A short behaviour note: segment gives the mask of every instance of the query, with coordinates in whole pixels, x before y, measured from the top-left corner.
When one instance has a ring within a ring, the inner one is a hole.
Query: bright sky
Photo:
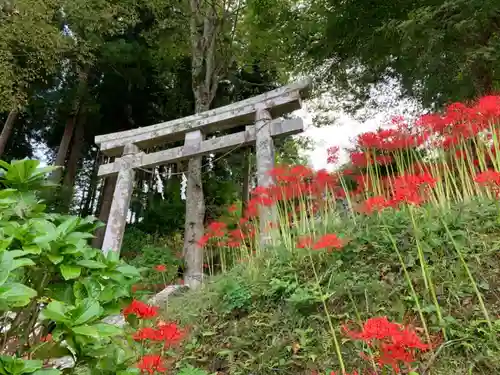
[[[305,132],[300,135],[311,138],[314,143],[314,149],[306,154],[310,161],[310,165],[315,169],[325,169],[332,170],[335,166],[327,165],[327,149],[332,146],[340,147],[339,161],[336,165],[341,165],[348,161],[348,154],[345,149],[353,146],[356,137],[362,133],[376,130],[377,128],[386,126],[390,123],[390,119],[395,116],[403,116],[407,119],[422,113],[423,109],[414,100],[401,98],[401,88],[395,80],[380,85],[372,90],[372,100],[369,107],[363,110],[364,117],[368,117],[366,121],[360,121],[349,115],[339,110],[325,111],[325,108],[335,108],[334,102],[339,103],[338,99],[325,96],[315,99],[317,103],[322,103],[320,111],[325,113],[330,125],[318,127],[313,124],[314,115],[319,113],[311,101],[303,104],[303,108],[294,113],[304,119]]]
[[[296,114],[303,118],[306,131],[297,137],[306,136],[313,140],[314,144],[314,149],[305,153],[310,161],[310,165],[315,169],[327,169],[331,170],[334,166],[327,164],[327,149],[332,146],[339,146],[341,150],[339,156],[339,166],[348,160],[348,156],[345,148],[351,147],[356,136],[367,131],[375,130],[382,124],[376,119],[362,123],[347,115],[342,114],[336,119],[334,124],[329,126],[317,127],[313,125],[313,117],[306,107],[296,112]]]

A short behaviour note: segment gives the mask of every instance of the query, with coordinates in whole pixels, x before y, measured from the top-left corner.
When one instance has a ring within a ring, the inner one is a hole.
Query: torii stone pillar
[[[102,247],[102,251],[106,254],[110,251],[119,251],[121,247],[126,224],[127,215],[132,194],[135,175],[135,170],[131,167],[136,156],[140,155],[138,147],[132,144],[124,146],[123,156],[119,160],[121,167],[118,176],[108,220]]]
[[[267,108],[263,105],[259,105],[256,109],[256,119],[255,123],[256,141],[256,156],[257,178],[258,186],[267,187],[273,185],[274,180],[270,173],[275,165],[275,160],[274,143],[271,134],[271,126],[272,117]],[[262,249],[271,243],[271,225],[276,223],[277,215],[275,206],[269,207],[259,206],[260,236],[260,244]]]
[[[199,239],[196,235],[202,236],[204,232],[204,221],[205,205],[202,186],[202,181],[195,177],[201,176],[201,171],[199,176],[195,176],[187,173],[186,200],[185,234],[184,239],[184,259],[190,266],[186,271],[184,275],[184,280],[185,284],[194,289],[198,288],[203,282],[203,250],[198,244]],[[194,154],[200,151],[204,135],[199,129],[185,134],[184,148],[185,152]],[[195,163],[194,169],[202,169],[201,157],[189,159],[189,170],[192,170],[192,163]]]

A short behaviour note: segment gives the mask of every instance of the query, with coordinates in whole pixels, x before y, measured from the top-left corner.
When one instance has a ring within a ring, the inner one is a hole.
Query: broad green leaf
[[[7,280],[9,276],[12,269],[13,263],[13,258],[9,251],[5,251],[0,253],[0,285],[4,284]]]
[[[27,374],[32,373],[42,368],[43,364],[44,363],[40,360],[22,360],[22,370],[17,374]]]
[[[28,258],[22,258],[20,259],[14,259],[13,262],[12,267],[11,271],[12,270],[22,267],[30,266],[34,266],[35,264],[36,263],[32,260]]]
[[[128,293],[127,288],[125,288],[119,285],[112,285],[103,289],[101,293],[100,292],[99,300],[102,302],[109,302],[111,301],[119,298],[128,296]]]
[[[98,281],[93,278],[88,278],[84,280],[81,280],[81,282],[85,287],[88,297],[96,299],[98,298],[100,293],[101,293],[102,288]]]
[[[56,254],[49,254],[51,253],[47,254],[47,258],[54,264],[56,265],[60,263],[64,260],[64,257],[62,255]]]
[[[98,323],[93,325],[93,327],[97,329],[97,330],[101,336],[114,336],[118,335],[123,334],[123,329],[117,326],[109,324],[103,323]]]
[[[94,269],[105,269],[106,267],[107,266],[103,263],[93,260],[81,260],[76,263],[79,265],[87,268]]]
[[[48,319],[52,320],[56,322],[62,322],[66,323],[69,319],[68,309],[66,305],[58,301],[53,301],[48,304],[46,308],[42,310],[41,315],[42,315],[42,319],[46,320]]]
[[[26,246],[23,246],[23,250],[27,253],[37,255],[41,254],[42,250],[38,245],[30,245]]]
[[[78,246],[74,244],[69,244],[65,246],[62,246],[59,250],[61,254],[68,255],[81,254],[81,246]]]
[[[9,237],[7,238],[2,238],[0,241],[0,251],[4,251],[5,250],[11,245],[13,238],[14,237]]]
[[[36,222],[35,226],[37,230],[40,235],[32,242],[39,244],[44,244],[52,242],[57,240],[58,234],[57,229],[55,225],[49,221],[45,220],[40,220]]]
[[[117,372],[117,374],[115,375],[136,375],[140,373],[140,370],[137,368],[130,368],[128,369],[123,371]]]
[[[102,308],[99,303],[95,300],[91,299],[85,299],[78,305],[76,309],[72,311],[72,325],[76,326],[84,324],[95,319],[99,318],[102,312]]]
[[[87,336],[95,338],[99,338],[100,337],[99,333],[96,328],[91,326],[85,325],[81,325],[79,326],[73,327],[71,328],[74,333],[78,335]]]
[[[64,264],[60,264],[60,270],[62,275],[65,280],[69,280],[74,279],[80,276],[82,268],[80,266]]]
[[[26,251],[20,250],[21,249],[17,249],[15,250],[10,250],[10,253],[14,259],[17,258],[30,254]]]
[[[122,265],[116,268],[116,270],[128,277],[139,277],[141,276],[138,269],[136,267],[129,265]]]
[[[17,283],[7,283],[0,287],[0,299],[4,300],[9,306],[14,307],[20,307],[24,306],[28,304],[32,298],[36,297],[37,293],[34,289],[28,287],[23,284]]]
[[[76,242],[80,240],[88,240],[86,239],[94,238],[94,235],[90,233],[82,232],[72,232],[65,237],[65,241],[73,243]]]
[[[76,228],[80,219],[78,216],[68,216],[66,220],[57,227],[57,232],[59,237],[62,238],[66,237],[69,234]]]

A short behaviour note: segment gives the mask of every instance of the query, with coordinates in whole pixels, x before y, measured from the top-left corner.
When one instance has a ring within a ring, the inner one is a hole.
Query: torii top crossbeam
[[[221,107],[190,116],[145,127],[138,128],[126,131],[111,133],[95,137],[95,142],[106,156],[118,156],[122,154],[124,147],[128,144],[134,144],[140,148],[149,148],[170,141],[182,140],[185,133],[202,129],[204,135],[209,135],[216,131],[249,124],[254,122],[257,106],[263,106],[269,110],[273,119],[301,108],[301,100],[308,96],[310,80],[303,80],[296,83],[290,84],[257,96]]]

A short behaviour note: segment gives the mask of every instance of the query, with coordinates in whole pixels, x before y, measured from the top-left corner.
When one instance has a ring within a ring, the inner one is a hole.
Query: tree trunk
[[[64,176],[62,200],[63,204],[63,212],[69,212],[70,207],[73,196],[76,175],[78,168],[79,161],[81,157],[84,144],[85,115],[81,114],[76,128],[69,157],[67,163],[67,168]]]
[[[97,188],[97,173],[99,164],[98,160],[99,152],[96,152],[96,156],[94,159],[92,166],[92,170],[86,196],[82,206],[80,215],[84,217],[93,214],[92,209],[94,204]]]
[[[217,88],[219,70],[216,64],[216,46],[218,34],[219,20],[214,7],[201,0],[190,0],[191,15],[190,22],[192,88],[195,99],[195,113],[199,113],[209,109]],[[186,210],[184,244],[183,252],[187,268],[184,275],[185,283],[194,290],[202,285],[203,269],[203,250],[198,244],[204,232],[204,225],[205,207],[202,182],[202,157],[194,157],[189,160],[187,169]]]
[[[4,124],[4,126],[0,135],[0,157],[2,156],[5,150],[8,141],[12,133],[14,126],[15,120],[17,119],[19,112],[18,108],[16,107],[11,110]]]
[[[244,152],[243,158],[242,175],[243,179],[242,184],[242,193],[241,197],[242,205],[242,214],[244,215],[247,207],[249,196],[250,174],[250,163],[251,157],[250,159],[251,153],[250,148],[246,148]]]
[[[88,76],[87,70],[79,71],[79,80],[77,93],[73,101],[73,105],[71,113],[69,115],[63,135],[58,150],[54,165],[60,167],[53,172],[52,171],[51,180],[54,183],[59,183],[62,175],[62,168],[65,164],[66,159],[69,148],[75,128],[76,123],[79,110],[80,110],[81,101],[86,89]]]
[[[102,196],[100,199],[100,206],[98,219],[105,223],[108,221],[109,216],[115,188],[117,181],[117,175],[112,176],[105,177],[104,186],[102,192]],[[100,249],[103,243],[106,228],[103,227],[96,230],[95,237],[92,243],[92,247]]]

